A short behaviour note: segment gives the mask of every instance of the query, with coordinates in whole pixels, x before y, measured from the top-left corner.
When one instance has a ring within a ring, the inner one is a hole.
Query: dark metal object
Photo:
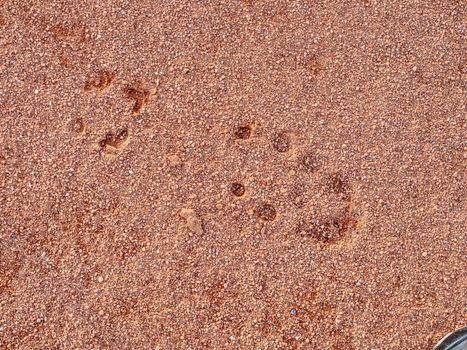
[[[464,327],[453,332],[444,337],[432,350],[467,350],[467,327]]]

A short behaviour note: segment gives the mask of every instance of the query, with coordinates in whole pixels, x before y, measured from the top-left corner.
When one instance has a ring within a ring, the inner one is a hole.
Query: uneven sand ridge
[[[465,154],[466,5],[464,1],[351,0],[345,1],[270,1],[266,0],[180,1],[119,0],[47,1],[4,0],[0,4],[0,349],[118,349],[199,350],[204,349],[275,350],[430,350],[444,334],[467,324],[467,264]]]

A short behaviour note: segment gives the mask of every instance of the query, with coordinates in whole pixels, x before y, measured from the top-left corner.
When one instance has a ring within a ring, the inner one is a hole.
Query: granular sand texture
[[[465,161],[466,2],[458,0],[306,0],[223,0],[213,1],[99,0],[3,0],[0,9],[0,349],[41,350],[109,349],[188,350],[216,349],[263,350],[430,350],[443,335],[467,323],[467,249]]]

